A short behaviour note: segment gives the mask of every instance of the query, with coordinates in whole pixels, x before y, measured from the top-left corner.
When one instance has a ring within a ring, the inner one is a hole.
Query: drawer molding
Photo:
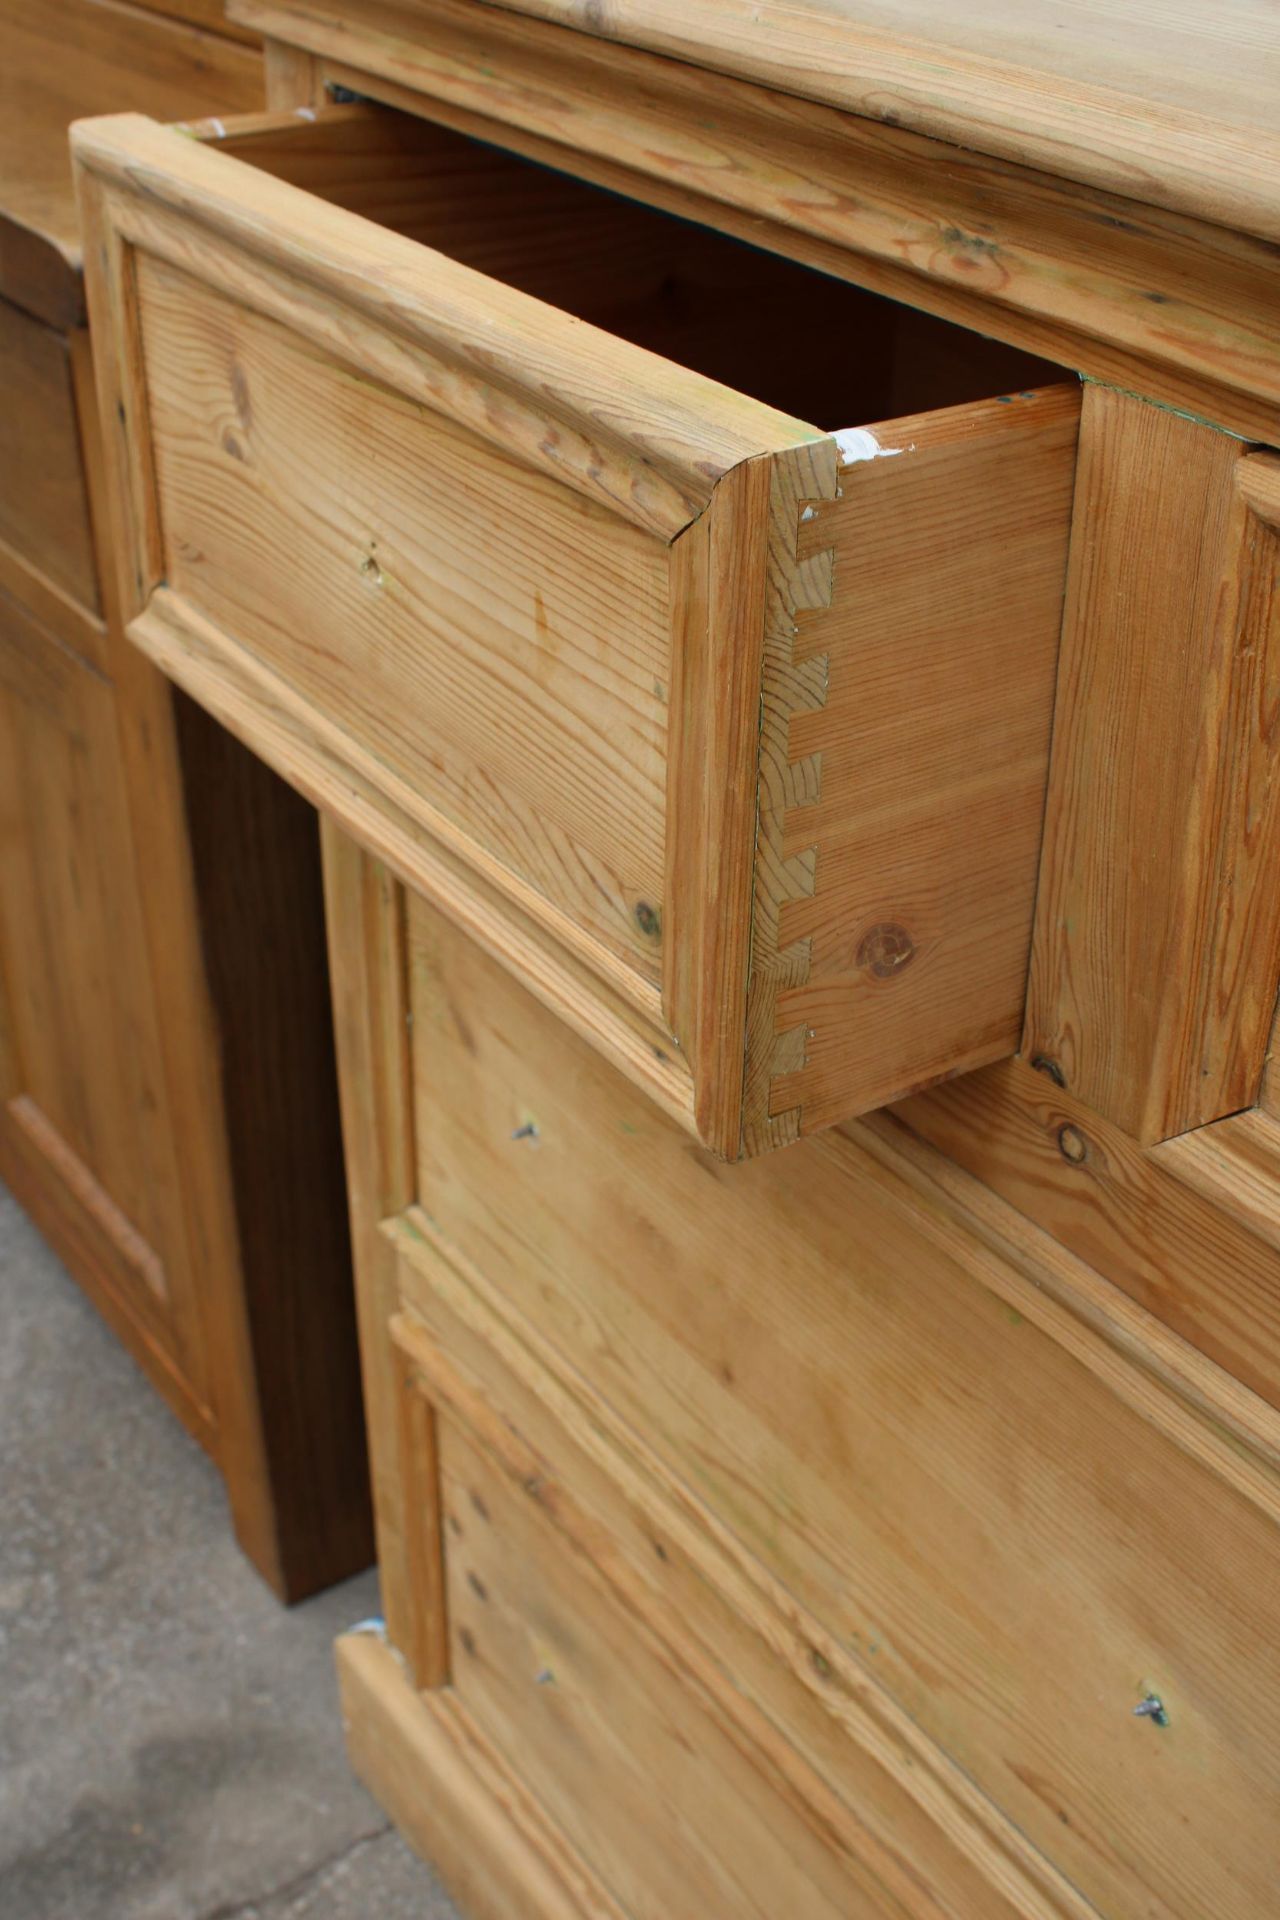
[[[336,1642],[336,1659],[347,1750],[353,1769],[398,1827],[441,1874],[473,1920],[628,1920],[449,1690],[415,1691],[400,1657],[379,1635],[347,1632]]]
[[[212,144],[127,114],[75,129],[89,295],[104,364],[102,415],[125,517],[129,634],[276,767],[464,924],[486,924],[486,943],[722,1158],[746,1158],[1015,1051],[1022,1026],[1080,406],[1076,383],[932,410],[839,440],[235,157],[235,132]],[[291,133],[350,171],[381,109],[243,133],[262,165]],[[888,459],[840,459],[877,438]]]
[[[967,1245],[966,1264],[1012,1310],[1038,1326],[1175,1445],[1274,1523],[1280,1524],[1280,1414],[1265,1398],[1097,1271],[1082,1257],[1015,1209],[1015,1205],[946,1154],[952,1143],[944,1128],[933,1125],[928,1101],[907,1103],[901,1116],[877,1113],[847,1129],[852,1140],[904,1183],[904,1205],[925,1201],[931,1234],[948,1247]],[[992,1124],[997,1133],[1008,1123],[998,1114]],[[1186,1178],[1186,1161],[1169,1170]]]
[[[388,1334],[419,1393],[461,1422],[513,1484],[556,1525],[589,1574],[607,1585],[663,1659],[702,1700],[718,1725],[846,1859],[860,1880],[874,1875],[893,1910],[940,1914],[959,1890],[994,1920],[1091,1920],[1094,1910],[853,1658],[600,1398],[581,1374],[562,1370],[549,1346],[504,1306],[479,1272],[415,1208],[382,1223],[382,1236],[416,1277],[413,1307],[394,1316]],[[673,1582],[679,1568],[754,1646],[753,1662],[786,1675],[848,1738],[847,1764],[859,1774],[858,1804],[845,1800],[728,1676],[715,1635],[704,1646],[695,1638]],[[581,1503],[518,1423],[516,1408],[548,1425],[605,1476],[650,1542],[660,1578],[640,1574],[629,1555]],[[504,1379],[501,1405],[463,1360],[463,1332]],[[448,1344],[419,1317],[428,1301],[444,1310]],[[887,1797],[900,1801],[889,1820],[873,1809]],[[943,1875],[936,1888],[921,1885],[931,1871]]]
[[[405,783],[398,781],[271,671],[178,596],[160,587],[130,626],[130,637],[186,692],[284,774],[320,811],[340,819],[366,850],[387,863],[406,883],[425,893],[486,951],[517,974],[539,999],[636,1082],[672,1117],[688,1126],[692,1099],[687,1066],[665,1029],[656,993],[602,950],[532,889],[520,888],[507,869],[478,863],[474,850]]]

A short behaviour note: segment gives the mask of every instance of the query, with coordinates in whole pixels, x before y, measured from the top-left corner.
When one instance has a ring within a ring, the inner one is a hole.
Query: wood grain
[[[151,609],[130,623],[130,637],[163,671],[371,852],[451,914],[479,945],[516,969],[527,985],[634,1078],[662,1109],[690,1123],[692,1092],[688,1070],[663,1027],[656,993],[624,965],[610,968],[570,924],[554,916],[529,888],[521,894],[493,862],[477,861],[473,845],[456,846],[439,818],[424,820],[421,803],[409,788],[389,782],[370,757],[352,753],[349,740],[338,727],[294,696],[285,681],[263,670],[208,622],[202,622],[174,598],[159,592]]]
[[[77,332],[70,344],[102,595],[118,758],[127,807],[131,865],[109,861],[110,877],[142,920],[143,944],[129,990],[143,993],[155,1019],[161,1078],[153,1119],[174,1159],[175,1208],[164,1259],[193,1301],[203,1357],[200,1378],[216,1423],[216,1451],[240,1545],[282,1599],[295,1600],[362,1567],[369,1551],[368,1502],[358,1447],[361,1408],[349,1338],[351,1309],[339,1187],[323,960],[318,942],[315,850],[304,808],[260,770],[190,717],[184,768],[168,684],[123,636],[116,569],[119,497],[107,485],[87,336]],[[82,855],[93,866],[110,853],[85,814]],[[255,1079],[264,1064],[281,1078],[263,1095]],[[202,900],[194,863],[201,852],[209,892]],[[233,1146],[227,1135],[231,1110],[241,1131]]]
[[[361,104],[329,105],[191,122],[186,131],[218,151],[354,213],[632,342],[800,418],[832,422],[884,411],[895,377],[923,385],[926,357],[939,367],[950,350],[949,390],[937,393],[938,403],[1054,376],[1007,348],[908,313],[841,281],[697,224],[679,219],[414,115]],[[805,356],[778,356],[769,347],[802,309],[813,340]],[[861,351],[852,360],[842,337],[856,330]],[[927,391],[915,404],[934,403]]]
[[[398,1424],[399,1460],[406,1579],[404,1615],[413,1637],[397,1641],[397,1650],[407,1662],[415,1684],[420,1690],[444,1688],[451,1678],[450,1627],[443,1533],[445,1514],[441,1470],[441,1436],[437,1415],[411,1351],[397,1339],[393,1356]]]
[[[138,4],[150,11],[222,36],[240,41],[252,47],[257,45],[257,36],[229,19],[223,0],[138,0]]]
[[[966,1906],[996,1915],[1078,1913],[1078,1904],[997,1817],[993,1819],[926,1739],[851,1670],[841,1650],[737,1548],[702,1503],[610,1411],[581,1375],[566,1374],[550,1344],[531,1350],[485,1281],[415,1211],[385,1225],[386,1238],[399,1250],[406,1294],[415,1302],[393,1324],[442,1414],[480,1441],[527,1511],[557,1528],[552,1551],[622,1610],[632,1643],[657,1664],[653,1694],[690,1696],[712,1721],[713,1738],[730,1741],[736,1774],[744,1761],[765,1780],[777,1804],[765,1817],[789,1827],[795,1818],[819,1836],[831,1859],[818,1867],[819,1882],[877,1913],[934,1918]],[[464,1559],[468,1548],[464,1510],[447,1538]],[[696,1841],[699,1794],[687,1794],[685,1824]],[[800,1840],[799,1849],[811,1871],[819,1857]]]
[[[397,1366],[386,1328],[397,1301],[392,1263],[376,1231],[380,1220],[410,1203],[414,1192],[412,1117],[404,1039],[407,1012],[402,923],[404,894],[394,878],[321,817],[325,909],[359,1337],[382,1608],[394,1642],[412,1650],[422,1645],[415,1631],[415,1603],[408,1576],[415,1560],[409,1543],[400,1441]]]
[[[127,107],[163,118],[250,110],[262,104],[262,56],[233,40],[118,0],[43,0],[35,8],[20,0],[1,0],[0,29],[5,54],[0,66],[0,294],[60,329],[84,322],[79,230],[67,144],[69,123],[86,115]]]
[[[242,16],[316,54],[329,78],[730,231],[1100,378],[1144,392],[1268,441],[1280,440],[1275,257],[1268,244],[1224,224],[1161,211],[1147,203],[1147,181],[1131,181],[1119,192],[1072,186],[1054,165],[1041,170],[982,152],[978,142],[942,143],[892,125],[609,40],[460,0],[420,0],[411,8],[362,0],[357,25],[341,4],[241,0]]]
[[[1228,1119],[1181,1137],[1186,1157],[1175,1155],[1176,1140],[1148,1150],[1025,1061],[1009,1061],[912,1099],[896,1110],[909,1126],[1171,1330],[1274,1407],[1280,1407],[1280,1273],[1263,1212],[1249,1219],[1221,1204],[1195,1169],[1210,1167],[1219,1158],[1218,1135],[1243,1126],[1251,1130],[1251,1116]]]
[[[660,909],[663,881],[667,559],[657,544],[445,421],[297,345],[287,333],[216,297],[187,277],[144,260],[139,277],[153,442],[169,584],[353,736],[452,824],[643,975],[655,980],[659,957],[640,908]]]
[[[1152,1151],[1152,1159],[1210,1202],[1215,1214],[1225,1217],[1224,1235],[1238,1224],[1270,1253],[1273,1283],[1280,1249],[1280,1126],[1271,1115],[1259,1109],[1228,1117],[1216,1124],[1165,1142]],[[1272,1384],[1270,1398],[1280,1397]]]
[[[630,209],[595,266],[566,265],[558,229],[567,183],[384,114],[343,110],[204,130],[197,152],[136,120],[79,130],[99,325],[112,333],[114,394],[104,417],[132,518],[134,637],[203,697],[219,669],[218,710],[353,826],[351,773],[385,814],[402,808],[654,1022],[660,1081],[719,1153],[758,1152],[1010,1049],[1019,1027],[1062,573],[1077,395],[976,402],[910,416],[836,509],[836,447],[826,434],[601,332],[624,406],[584,401],[581,369],[569,455],[541,416],[547,373],[586,338],[569,317],[406,240],[424,233],[533,288],[599,305],[625,252],[632,273],[610,316],[641,339],[671,334],[651,283],[705,255],[697,286],[789,287],[806,313],[812,276]],[[814,307],[831,404],[910,392],[916,373],[924,391],[969,395],[1007,363],[930,322],[912,328],[833,281]],[[499,437],[489,387],[454,378],[462,300],[489,362],[506,353],[522,384],[516,434]],[[843,303],[870,343],[870,368],[838,378],[826,320]],[[665,366],[667,434],[684,435],[683,505],[672,498],[677,468],[653,465],[650,413]],[[681,351],[719,371],[733,348],[710,300],[708,330],[683,327]],[[402,298],[392,325],[387,273],[410,280],[424,342],[408,356]],[[972,774],[964,735],[999,744],[1000,766]],[[900,942],[893,1004],[876,968],[885,937]],[[769,338],[761,334],[740,369],[772,384]],[[349,776],[341,799],[319,763],[322,738]],[[611,203],[587,193],[588,230],[610,232]],[[288,210],[313,233],[305,260],[283,225]],[[903,661],[921,689],[904,728]],[[728,435],[755,434],[752,458],[735,458]],[[242,697],[255,688],[272,711],[252,717]],[[603,412],[615,455],[599,454]],[[288,705],[288,747],[274,723]]]
[[[151,994],[129,801],[110,685],[6,599],[0,602],[0,681],[5,739],[0,765],[4,788],[3,969],[17,1074],[5,1097],[25,1100],[48,1159],[79,1169],[72,1183],[84,1198],[89,1182],[105,1203],[91,1201],[105,1240],[115,1248],[115,1292],[171,1366],[188,1380],[193,1404],[210,1404],[201,1319],[182,1244],[181,1180],[165,1116],[164,1066],[159,1017]]]
[[[980,149],[1274,238],[1280,236],[1280,204],[1271,184],[1280,155],[1273,115],[1277,60],[1273,18],[1264,0],[1228,0],[1211,24],[1194,0],[1124,0],[1107,10],[1105,33],[1089,0],[1070,0],[1049,20],[1030,15],[1011,0],[987,0],[960,16],[943,0],[710,0],[687,6],[668,0],[617,0],[603,16],[588,0],[509,0],[514,9],[761,81],[766,85],[922,131],[953,145]]]
[[[1218,1415],[1243,1396],[1224,1375],[1199,1404],[1165,1363],[1158,1330],[1107,1331],[1091,1304],[1094,1278],[1038,1235],[1024,1249],[1015,1226],[979,1237],[972,1208],[940,1187],[925,1149],[918,1167],[880,1133],[802,1143],[790,1152],[726,1169],[686,1142],[509,983],[415,904],[409,934],[414,997],[420,1205],[438,1242],[460,1248],[519,1322],[519,1339],[558,1350],[578,1378],[714,1515],[736,1551],[765,1566],[830,1637],[818,1643],[843,1677],[850,1658],[1105,1912],[1157,1897],[1173,1915],[1266,1902],[1267,1854],[1241,1848],[1240,1807],[1262,1808],[1279,1786],[1255,1720],[1254,1683],[1270,1686],[1268,1577],[1277,1504],[1273,1415],[1270,1452],[1243,1452]],[[1148,1688],[1171,1700],[1177,1741],[1140,1747],[1131,1708]],[[1186,1347],[1185,1371],[1202,1393],[1215,1372]],[[536,1138],[512,1138],[523,1118],[536,1123]]]
[[[211,1408],[194,1394],[190,1380],[174,1356],[172,1335],[161,1317],[146,1310],[155,1298],[156,1257],[91,1173],[29,1096],[20,1093],[8,1100],[0,1124],[0,1177],[177,1419],[208,1453],[216,1459],[217,1429]]]
[[[1278,495],[1271,456],[1247,458],[1240,442],[1121,394],[1090,386],[1086,392],[1052,767],[1023,1052],[1053,1061],[1069,1089],[1110,1121],[1147,1143],[1205,1124],[1257,1098],[1280,974],[1280,907],[1270,878],[1280,850],[1280,816],[1274,795],[1277,555],[1275,522],[1260,518],[1258,503]]]
[[[751,1748],[737,1740],[677,1648],[622,1605],[567,1524],[571,1495],[553,1485],[537,1500],[455,1416],[441,1420],[443,1497],[447,1531],[451,1639],[457,1695],[501,1752],[518,1753],[557,1824],[630,1914],[762,1920],[784,1906],[818,1920],[847,1915],[852,1893],[867,1914],[905,1920],[905,1909],[865,1874],[855,1878]]]
[[[912,1088],[1013,1052],[1021,1029],[1071,512],[1079,391],[1065,387],[911,417],[874,430],[882,454],[842,468],[837,499],[809,504],[798,527],[798,564],[827,570],[827,592],[803,588],[796,632],[784,631],[766,673],[756,917],[753,993],[771,995],[772,1009],[753,1008],[750,1060],[771,1061],[762,1093],[777,1133],[812,1132]]]
[[[281,317],[319,345],[336,345],[364,371],[448,417],[643,529],[669,541],[705,506],[716,479],[745,456],[804,444],[816,437],[813,428],[568,317],[447,258],[135,115],[79,124],[72,139],[82,172],[109,189],[114,234],[209,281],[235,301]],[[624,415],[615,408],[619,391],[627,395]]]
[[[337,1643],[338,1672],[348,1754],[356,1772],[476,1920],[628,1920],[578,1858],[508,1762],[481,1733],[452,1692],[417,1693],[394,1652],[375,1634],[346,1634]]]
[[[0,538],[54,587],[92,615],[99,611],[99,600],[68,348],[65,338],[6,302],[0,300],[0,388],[6,397],[0,411]],[[83,638],[93,640],[93,626],[79,623]],[[101,664],[100,649],[93,648],[88,657]]]

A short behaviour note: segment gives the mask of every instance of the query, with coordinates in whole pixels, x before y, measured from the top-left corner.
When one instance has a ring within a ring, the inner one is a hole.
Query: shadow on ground
[[[429,1869],[408,1852],[345,1766],[331,1656],[334,1634],[378,1608],[372,1572],[286,1613],[234,1546],[219,1476],[138,1373],[8,1195],[0,1188],[0,1915],[7,1920],[453,1920],[454,1911]]]

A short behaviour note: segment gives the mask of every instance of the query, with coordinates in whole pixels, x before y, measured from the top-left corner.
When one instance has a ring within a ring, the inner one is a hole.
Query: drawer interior
[[[718,1153],[748,1156],[1014,1050],[1021,1026],[1073,495],[1079,388],[1055,367],[812,270],[414,116],[358,104],[174,131],[132,115],[77,128],[95,331],[111,343],[101,409],[131,518],[130,634],[168,674],[412,885],[450,910]]]
[[[1053,383],[1067,377],[1057,365],[690,221],[664,213],[447,128],[390,108],[359,105],[330,109],[315,121],[232,121],[219,139],[222,150],[637,345],[827,431]],[[216,137],[221,121],[199,129]]]

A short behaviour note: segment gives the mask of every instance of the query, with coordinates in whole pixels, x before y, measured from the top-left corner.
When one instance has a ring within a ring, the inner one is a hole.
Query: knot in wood
[[[857,966],[870,971],[876,978],[889,978],[900,972],[912,959],[916,951],[914,942],[905,928],[898,924],[885,922],[876,924],[863,936],[857,948],[855,957]]]

